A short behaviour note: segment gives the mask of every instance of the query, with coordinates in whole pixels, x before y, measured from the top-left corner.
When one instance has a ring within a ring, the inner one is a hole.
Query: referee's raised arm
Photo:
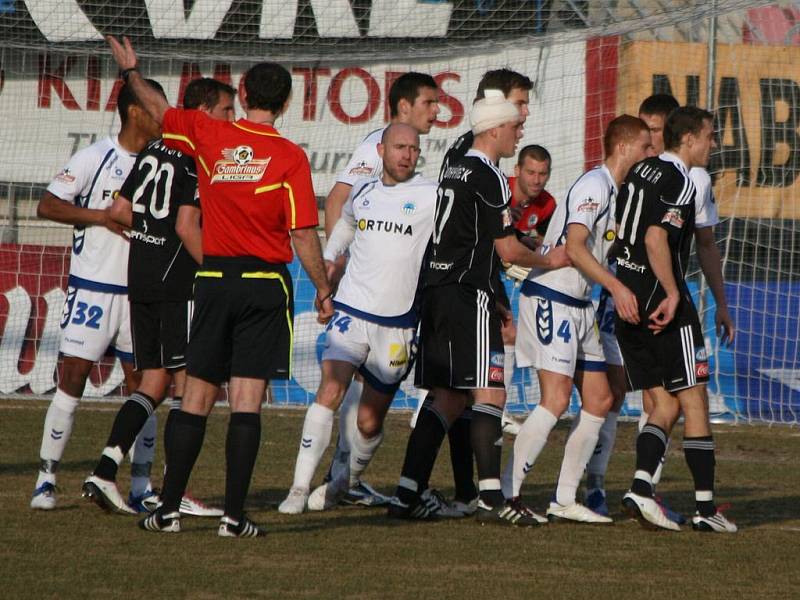
[[[112,36],[106,37],[116,62],[120,70],[120,77],[131,86],[137,98],[144,108],[160,125],[163,121],[164,114],[170,107],[166,98],[146,83],[145,78],[138,72],[138,59],[136,53],[127,37],[123,37],[122,44]]]

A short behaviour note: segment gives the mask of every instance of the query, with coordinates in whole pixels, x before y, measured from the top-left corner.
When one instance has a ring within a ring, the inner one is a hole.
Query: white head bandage
[[[470,122],[473,134],[477,135],[492,128],[496,127],[509,122],[518,122],[520,118],[520,114],[518,108],[511,102],[506,99],[502,91],[493,89],[488,89],[484,91],[484,98],[475,102],[472,107],[470,114]]]

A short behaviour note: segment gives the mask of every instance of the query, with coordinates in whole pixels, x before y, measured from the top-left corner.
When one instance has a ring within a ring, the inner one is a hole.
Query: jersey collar
[[[689,170],[687,166],[679,156],[671,152],[664,151],[659,157],[662,160],[675,164],[684,172],[688,172]]]
[[[466,153],[466,156],[478,157],[484,159],[487,163],[495,164],[489,158],[486,154],[481,151],[474,148],[470,148]]]
[[[610,171],[604,162],[599,168],[603,171],[611,187],[615,194],[619,192],[615,181]]]
[[[251,133],[272,137],[281,137],[275,128],[271,124],[256,123],[243,118],[234,122],[233,125],[238,128]]]
[[[120,144],[118,135],[109,136],[110,141],[111,139],[112,146],[113,144],[120,154],[124,154],[134,158],[138,157],[136,153],[133,153],[126,149]]]

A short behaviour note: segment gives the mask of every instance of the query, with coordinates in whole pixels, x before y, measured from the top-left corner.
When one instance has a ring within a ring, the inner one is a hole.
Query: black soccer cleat
[[[481,500],[479,500],[476,512],[476,519],[481,525],[492,524],[520,527],[532,527],[539,526],[541,517],[537,518],[538,516],[520,502],[516,503],[514,501],[493,508]]]
[[[139,521],[138,525],[142,530],[153,532],[176,533],[181,532],[180,514],[177,510],[166,514],[162,514],[160,508],[143,519]]]
[[[242,516],[241,520],[237,521],[227,516],[223,516],[220,521],[218,532],[219,537],[252,538],[266,536],[266,531],[253,522],[246,516]]]
[[[388,505],[387,512],[387,517],[395,519],[429,521],[438,519],[438,515],[434,511],[432,505],[418,496],[415,500],[407,504],[403,502],[397,497],[392,497]]]

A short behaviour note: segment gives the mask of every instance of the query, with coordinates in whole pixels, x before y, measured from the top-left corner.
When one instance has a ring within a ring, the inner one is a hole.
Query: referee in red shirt
[[[308,159],[301,148],[280,135],[272,124],[287,108],[291,92],[291,77],[286,69],[275,63],[259,63],[247,71],[240,99],[247,117],[232,123],[214,120],[199,111],[172,109],[163,97],[152,92],[136,69],[138,58],[127,37],[122,44],[108,37],[114,58],[145,109],[162,125],[164,141],[196,158],[202,216],[203,265],[198,270],[195,291],[195,307],[187,355],[187,380],[182,405],[166,444],[168,454],[161,508],[139,523],[147,531],[180,532],[179,504],[203,441],[207,418],[218,396],[220,384],[228,379],[231,414],[226,442],[227,463],[225,509],[218,532],[222,537],[257,537],[265,532],[245,516],[243,509],[261,437],[260,409],[267,379],[286,379],[290,377],[293,307],[292,281],[285,264],[292,261],[293,247],[316,289],[319,319],[324,322],[333,314],[331,291],[325,272],[317,233],[318,215]]]

